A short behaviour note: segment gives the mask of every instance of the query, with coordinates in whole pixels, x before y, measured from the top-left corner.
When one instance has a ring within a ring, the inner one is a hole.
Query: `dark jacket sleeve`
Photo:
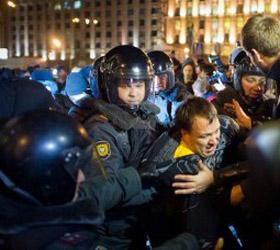
[[[199,250],[200,248],[197,240],[194,235],[187,233],[182,233],[175,238],[168,241],[161,245],[161,246],[153,248],[155,250],[170,250],[168,249],[177,250]]]
[[[217,186],[222,186],[227,184],[231,184],[247,177],[249,170],[249,166],[247,162],[239,162],[218,170],[214,170],[213,175],[214,173],[214,184]]]
[[[100,207],[104,209],[104,211],[112,208],[115,206],[123,204],[131,199],[141,191],[142,187],[140,178],[137,172],[134,168],[126,168],[117,171],[113,174],[109,174],[107,177],[99,176],[93,178],[92,180],[82,183],[79,192],[79,197],[84,198],[88,198],[95,199]]]

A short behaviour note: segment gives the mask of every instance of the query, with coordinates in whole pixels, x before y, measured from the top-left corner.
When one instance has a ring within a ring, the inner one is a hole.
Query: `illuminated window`
[[[199,8],[199,15],[204,16],[205,14],[205,3],[203,2],[201,2]]]
[[[244,24],[244,21],[242,17],[238,17],[237,20],[237,26],[238,30],[241,30]]]
[[[226,31],[227,33],[230,29],[230,20],[229,19],[225,19],[224,22],[225,33]]]
[[[218,28],[218,20],[216,19],[212,19],[212,28],[213,30],[217,30]]]
[[[61,8],[62,8],[60,3],[57,3],[56,5],[55,3],[54,10],[61,10]]]
[[[218,1],[214,1],[214,0],[212,2],[212,15],[218,15]]]
[[[64,9],[71,9],[71,5],[69,1],[64,1]]]
[[[225,5],[225,11],[226,15],[230,15],[231,13],[231,6],[230,2],[226,2]]]
[[[176,31],[180,31],[181,26],[181,22],[178,20],[176,20],[175,23],[175,29]]]
[[[80,9],[82,5],[82,4],[80,0],[76,0],[76,2],[75,0],[73,5],[74,9]]]
[[[271,11],[271,4],[266,2],[265,5],[265,12],[268,13]]]

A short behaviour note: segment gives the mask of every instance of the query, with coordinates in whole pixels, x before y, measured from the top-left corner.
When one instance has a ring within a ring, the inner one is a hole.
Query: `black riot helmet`
[[[234,66],[242,64],[243,61],[246,60],[247,60],[247,55],[245,51],[242,47],[237,47],[233,49],[229,57],[229,64]]]
[[[279,121],[266,122],[263,126],[258,127],[253,130],[246,146],[249,161],[251,169],[248,184],[248,196],[252,199],[251,201],[256,210],[269,210],[279,216],[280,200],[279,201],[280,183],[280,125]]]
[[[76,187],[76,183],[79,167],[79,162],[82,156],[83,151],[90,143],[89,138],[84,128],[72,118],[64,114],[53,111],[34,111],[12,119],[6,123],[0,134],[0,181],[11,191],[22,194],[29,194],[23,197],[32,197],[41,204],[46,205],[52,205],[63,204],[72,200],[74,196]]]
[[[233,77],[233,85],[236,90],[242,93],[243,93],[243,91],[241,83],[242,77],[246,75],[265,76],[265,75],[259,68],[252,64],[249,57],[247,56],[245,56],[241,62],[237,64],[235,64],[235,67]]]
[[[136,81],[145,81],[145,96],[144,101],[148,97],[151,83],[153,78],[154,73],[151,62],[147,55],[140,49],[130,45],[121,45],[112,49],[106,53],[100,66],[100,76],[98,79],[98,84],[100,95],[100,97],[110,103],[113,103],[121,106],[124,105],[118,97],[118,93],[117,89],[120,80],[122,80],[129,85]]]
[[[171,88],[175,85],[175,79],[174,64],[171,58],[164,52],[159,50],[155,50],[148,53],[148,55],[152,62],[154,70],[155,70],[155,75],[159,76],[165,74],[167,74],[168,78],[168,82],[166,88],[167,90]]]

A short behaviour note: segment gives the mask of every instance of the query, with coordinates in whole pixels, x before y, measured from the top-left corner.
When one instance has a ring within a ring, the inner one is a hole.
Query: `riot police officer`
[[[0,249],[88,249],[92,246],[96,247],[97,242],[95,238],[94,230],[104,219],[103,211],[119,203],[128,200],[141,190],[140,180],[134,168],[129,168],[124,171],[119,171],[118,175],[104,177],[96,161],[91,161],[94,155],[95,149],[84,128],[73,119],[63,114],[52,111],[34,111],[13,119],[6,123],[1,131],[0,142],[0,187],[1,191],[0,200],[1,205],[0,220]],[[97,177],[88,182],[82,182],[85,178],[84,174],[89,175],[92,170]]]
[[[154,71],[149,57],[140,49],[130,45],[122,45],[111,49],[103,58],[98,71],[98,94],[94,103],[94,115],[84,124],[91,137],[96,141],[96,149],[97,153],[108,172],[116,172],[120,169],[126,168],[130,166],[138,168],[143,155],[159,132],[157,129],[157,120],[155,114],[159,111],[156,106],[146,101],[150,92],[150,88],[154,75]],[[145,243],[143,231],[139,225],[138,215],[141,211],[141,206],[136,206],[130,207],[128,206],[108,212],[105,223],[100,227],[99,234],[100,243],[109,248],[119,249],[120,248],[130,248],[137,249],[140,244]]]
[[[99,69],[98,84],[99,93],[94,103],[95,114],[85,123],[85,127],[88,131],[90,136],[96,141],[96,147],[98,154],[103,161],[106,168],[110,171],[131,165],[137,168],[141,157],[141,152],[144,152],[157,134],[156,128],[157,122],[155,114],[159,110],[156,106],[146,101],[149,94],[154,72],[150,61],[146,54],[138,48],[128,45],[118,46],[110,50],[104,57]]]
[[[168,127],[174,118],[176,110],[185,98],[190,94],[183,85],[177,84],[175,86],[175,80],[174,65],[172,59],[163,51],[156,50],[148,53],[148,55],[152,62],[155,71],[155,75],[154,82],[152,86],[152,91],[149,100],[160,108],[160,112],[157,116],[159,120],[164,127]]]

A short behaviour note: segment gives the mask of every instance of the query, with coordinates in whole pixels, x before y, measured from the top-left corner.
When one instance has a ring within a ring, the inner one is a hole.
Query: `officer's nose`
[[[136,87],[134,86],[130,86],[129,89],[129,96],[135,96],[136,94]]]

